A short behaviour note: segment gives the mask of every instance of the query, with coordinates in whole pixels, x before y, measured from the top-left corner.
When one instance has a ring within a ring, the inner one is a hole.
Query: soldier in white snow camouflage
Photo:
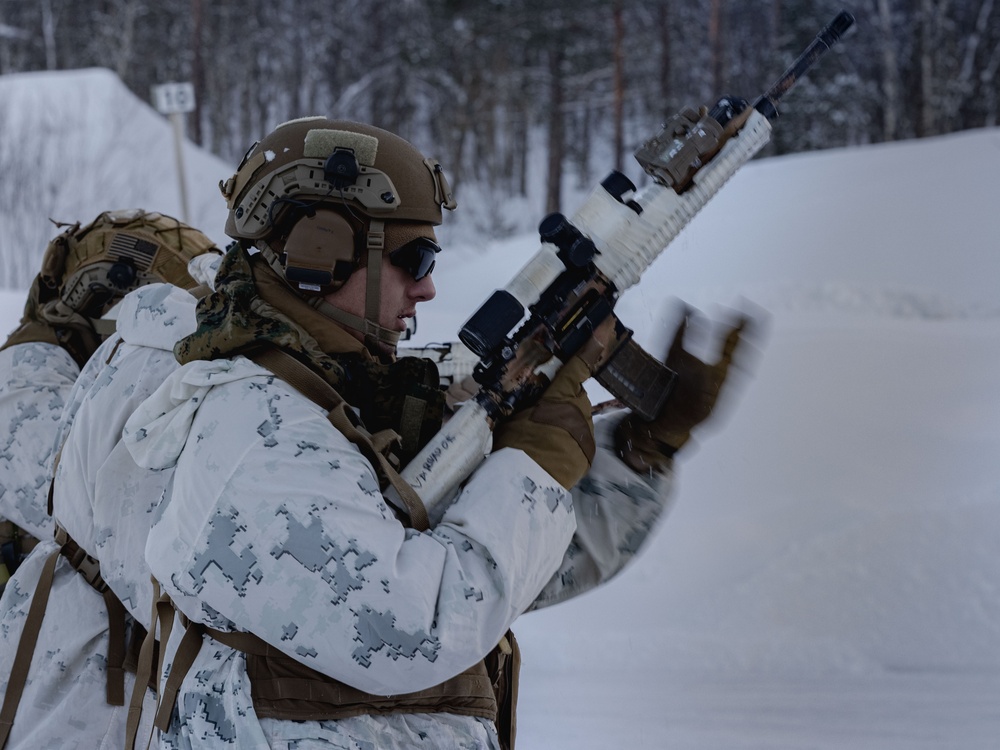
[[[666,507],[673,453],[714,405],[740,331],[731,333],[718,364],[707,366],[682,350],[682,327],[667,362],[681,374],[673,406],[652,423],[612,415],[590,422],[590,406],[580,385],[590,372],[585,362],[570,361],[542,399],[564,414],[561,423],[532,422],[529,410],[497,429],[494,452],[431,525],[395,494],[391,470],[434,434],[444,415],[436,374],[427,361],[394,357],[395,343],[417,304],[433,297],[434,226],[451,200],[439,166],[390,133],[354,123],[312,119],[283,125],[251,151],[224,191],[232,209],[228,232],[242,242],[224,257],[213,294],[201,300],[194,329],[193,296],[152,286],[127,297],[119,322],[120,344],[111,341],[82,376],[63,419],[71,422],[54,490],[55,517],[100,564],[102,578],[133,619],[166,641],[154,742],[165,748],[496,747],[512,744],[510,683],[516,650],[507,629],[519,613],[565,600],[611,578],[637,553]],[[72,700],[34,712],[21,729],[25,746],[117,747],[124,743],[126,711],[104,702],[109,618],[96,592],[76,573],[59,565],[49,605],[81,611],[85,642],[62,620],[44,623],[38,648],[67,662],[27,682],[33,705],[45,706],[47,693]],[[0,628],[18,631],[45,552],[31,555],[21,571],[31,571],[8,614],[5,599]],[[162,589],[159,631],[151,616],[150,572]],[[142,722],[153,722],[154,701],[146,694]],[[144,743],[149,729],[135,722],[127,730]],[[303,167],[323,175],[304,189]],[[273,349],[292,355],[293,364],[267,357]],[[138,685],[154,665],[140,657]],[[332,391],[356,409],[337,408]]]
[[[161,620],[169,629],[157,722],[161,747],[497,747],[510,744],[510,695],[493,687],[514,677],[503,667],[515,658],[507,628],[522,612],[568,598],[613,576],[636,552],[664,509],[673,444],[707,414],[678,411],[653,424],[602,418],[594,431],[582,382],[590,373],[584,361],[570,360],[543,397],[563,417],[555,422],[511,420],[496,429],[495,449],[431,526],[393,482],[392,460],[404,462],[438,429],[443,403],[428,363],[394,358],[395,344],[418,303],[433,298],[434,232],[451,197],[439,166],[393,135],[361,124],[315,118],[284,124],[254,148],[224,190],[231,209],[227,232],[242,243],[223,258],[215,292],[198,304],[198,330],[174,348],[182,366],[129,418],[122,440],[138,466],[171,474],[145,545],[146,560],[170,605],[185,616]],[[718,365],[702,365],[707,377],[691,380],[687,395],[707,390],[699,409],[719,393],[737,331]]]
[[[68,393],[80,370],[110,328],[100,320],[130,289],[167,278],[185,284],[185,262],[212,245],[208,239],[169,216],[137,210],[102,213],[85,227],[77,224],[66,227],[47,247],[39,274],[34,279],[18,329],[12,332],[0,350],[0,426],[5,427],[0,452],[0,587],[38,540],[52,538],[53,524],[47,512],[47,494],[56,447],[54,434]]]
[[[108,615],[103,597],[73,568],[67,546],[56,560],[49,598],[53,612],[41,622],[40,643],[28,663],[20,704],[10,687],[19,680],[12,670],[29,609],[46,561],[62,544],[52,541],[54,524],[46,509],[53,459],[79,404],[73,381],[89,382],[112,350],[109,345],[97,359],[87,359],[113,324],[106,328],[99,319],[130,290],[165,278],[188,287],[197,284],[187,270],[187,261],[214,246],[205,236],[170,217],[137,210],[106,213],[84,228],[74,224],[50,244],[42,270],[31,291],[22,322],[0,352],[0,363],[8,373],[0,386],[0,416],[11,424],[10,439],[0,466],[5,490],[1,508],[22,530],[42,540],[13,575],[0,603],[0,747],[97,747],[107,731],[106,685],[108,681]],[[103,413],[104,434],[87,448],[98,452],[102,441],[116,442],[111,412]],[[90,524],[74,528],[87,550],[96,548]],[[175,335],[171,342],[193,328],[193,323]]]

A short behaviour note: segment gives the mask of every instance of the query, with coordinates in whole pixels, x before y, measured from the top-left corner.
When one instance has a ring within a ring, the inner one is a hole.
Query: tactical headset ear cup
[[[345,217],[336,210],[326,207],[322,207],[296,221],[287,237],[280,257],[286,280],[300,291],[325,294],[340,287],[358,266],[357,243],[358,229]]]

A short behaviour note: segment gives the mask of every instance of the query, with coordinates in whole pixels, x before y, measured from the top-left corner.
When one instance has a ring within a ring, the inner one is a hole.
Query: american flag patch
[[[130,260],[141,270],[148,271],[152,265],[153,259],[158,249],[158,245],[136,236],[121,232],[117,232],[112,238],[109,248],[110,255],[117,260]]]

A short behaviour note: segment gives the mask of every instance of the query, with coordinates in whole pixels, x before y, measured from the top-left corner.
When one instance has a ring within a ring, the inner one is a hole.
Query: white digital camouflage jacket
[[[79,545],[102,560],[102,574],[133,614],[144,611],[147,622],[150,608],[149,575],[140,550],[149,526],[148,513],[163,489],[149,472],[132,471],[129,489],[142,490],[147,500],[121,504],[115,511],[97,501],[105,490],[98,480],[102,470],[115,479],[127,480],[114,459],[129,453],[114,451],[126,418],[177,365],[172,352],[173,342],[194,330],[193,297],[183,290],[163,284],[144,287],[125,298],[120,309],[119,333],[100,347],[84,368],[68,396],[61,420],[49,433],[50,451],[53,443],[63,445],[54,492],[55,516]],[[47,747],[118,748],[124,745],[126,709],[109,706],[105,699],[108,618],[103,598],[60,556],[32,665],[6,750]],[[38,545],[10,581],[0,607],[0,666],[0,696],[6,693],[10,666],[44,562],[57,545],[51,540]],[[108,551],[128,549],[127,539],[140,549],[127,562]],[[126,695],[131,691],[132,677],[127,674]]]
[[[260,536],[241,548],[238,539],[250,537],[241,524],[229,523],[217,511],[221,497],[216,499],[201,556],[189,560],[187,589],[204,588],[197,577],[223,579],[209,587],[213,597],[226,594],[225,568],[235,575],[228,590],[236,592],[272,571],[313,591],[283,591],[279,598],[260,599],[263,610],[250,617],[236,601],[231,620],[214,609],[208,597],[190,596],[171,588],[173,556],[155,553],[156,543],[170,545],[170,507],[181,508],[174,490],[161,505],[160,496],[170,485],[175,469],[145,471],[136,466],[122,444],[109,445],[105,434],[177,365],[167,353],[174,340],[193,328],[193,299],[181,293],[135,305],[119,324],[135,333],[132,343],[118,348],[109,364],[103,365],[108,353],[94,358],[95,372],[84,374],[66,415],[78,417],[67,447],[79,455],[62,465],[56,498],[57,516],[85,548],[92,543],[110,585],[137,619],[149,625],[149,573],[142,560],[150,521],[160,518],[149,546],[154,566],[183,609],[210,625],[227,629],[235,625],[268,638],[267,627],[296,609],[278,604],[294,594],[298,605],[303,602],[307,616],[283,623],[279,646],[295,638],[294,627],[316,625],[321,612],[336,607],[338,585],[350,600],[378,604],[383,595],[363,599],[351,595],[390,584],[404,586],[421,577],[411,570],[393,582],[371,576],[377,566],[349,541],[326,547],[326,529],[311,520],[321,509],[329,514],[331,507],[309,508],[296,520],[285,497],[261,517],[268,532],[279,532],[269,553]],[[386,524],[388,541],[379,541],[397,554],[398,565],[412,559],[427,561],[458,577],[448,587],[438,586],[437,598],[457,613],[462,609],[446,600],[487,601],[483,608],[495,631],[525,607],[537,607],[559,601],[601,583],[619,570],[634,554],[665,508],[665,488],[652,486],[628,471],[606,448],[598,452],[593,471],[573,493],[578,517],[576,533],[566,548],[573,515],[562,492],[542,493],[544,472],[520,454],[490,460],[504,476],[512,464],[522,476],[539,480],[533,493],[516,490],[519,504],[546,505],[541,531],[532,528],[537,511],[519,513],[521,528],[545,537],[547,544],[557,537],[565,555],[535,549],[530,556],[558,568],[533,602],[528,595],[545,581],[544,564],[524,578],[520,599],[500,596],[496,561],[476,550],[473,538],[445,527],[437,529],[425,539],[411,539],[414,533]],[[182,692],[170,732],[162,738],[164,747],[227,746],[252,747],[295,747],[303,738],[334,746],[410,747],[414,737],[423,737],[427,746],[492,746],[496,740],[491,728],[479,721],[441,715],[419,716],[362,717],[336,722],[306,722],[256,721],[241,657],[208,638]],[[56,678],[39,683],[35,668],[27,691],[61,697],[23,722],[20,713],[12,741],[25,736],[23,747],[57,745],[71,737],[83,747],[116,746],[123,734],[123,716],[103,704],[103,665],[106,653],[106,618],[100,598],[72,571],[60,563],[52,606],[74,613],[74,626],[67,629],[65,617],[49,618],[41,636],[50,649],[63,655],[63,665],[50,671]],[[406,638],[405,621],[379,618],[379,611],[361,604],[371,635],[368,654],[363,643],[348,643],[345,653],[352,670],[360,671],[362,662],[382,662],[388,675],[383,692],[396,680],[440,681],[452,669],[435,665],[443,648],[452,646],[432,626],[419,644]],[[387,520],[387,509],[371,488],[371,471],[359,465],[353,447],[338,441],[339,435],[323,433],[331,447],[296,439],[294,452],[303,455],[322,450],[347,458],[363,484],[350,494],[369,504],[367,511]],[[293,412],[314,430],[323,423],[310,403],[257,369],[243,383],[252,394],[260,387],[294,405]],[[14,606],[0,618],[4,650],[11,635],[17,635],[41,564],[33,560],[22,569],[26,575]],[[483,547],[482,535],[498,550],[507,577],[531,565],[510,538],[487,530],[488,524],[473,524],[480,532],[474,541]],[[344,649],[344,644],[314,640],[316,656],[298,642],[289,652],[315,667],[322,656],[327,663],[338,664],[338,655],[327,651]],[[278,436],[263,436],[273,427],[294,426],[297,435],[303,425],[283,421],[288,413],[267,407],[267,417],[250,431],[261,439],[260,451]],[[436,610],[432,587],[409,593],[421,600],[399,610],[406,618]],[[191,410],[196,425],[208,412],[201,412],[189,393],[177,401],[172,417]],[[478,660],[494,636],[482,636],[478,645],[459,644],[467,659]],[[450,524],[461,523],[477,504],[463,499],[449,517]],[[336,473],[329,460],[323,469],[312,468],[313,484]],[[488,475],[478,480],[488,488],[481,496],[502,497]],[[213,466],[199,450],[187,453],[197,467]],[[315,604],[319,585],[332,592],[321,607]],[[272,477],[273,463],[253,465],[266,478]],[[151,434],[162,438],[169,434],[161,418]],[[190,320],[189,328],[171,322],[174,313]],[[197,446],[210,437],[211,431],[199,430]],[[450,624],[454,640],[466,623]],[[232,543],[220,545],[219,533],[231,534]],[[18,735],[18,725],[32,727],[31,735]],[[598,444],[607,442],[607,430],[599,430]],[[264,550],[266,566],[257,563],[259,551]],[[68,446],[97,445],[93,451]],[[512,497],[516,492],[508,477],[507,486]],[[279,402],[267,396],[258,404]],[[464,657],[447,654],[455,664]],[[453,549],[460,538],[461,554]],[[33,705],[31,694],[24,701]],[[486,586],[471,585],[482,580]]]
[[[0,351],[0,482],[0,520],[8,519],[40,540],[52,539],[54,522],[47,512],[48,494],[54,459],[76,408],[64,409],[81,372],[72,357],[61,347],[43,342],[29,342]],[[201,283],[212,285],[220,256],[208,253],[190,260],[188,273]],[[193,302],[188,294],[188,299],[170,314],[192,319]],[[93,356],[86,367],[91,373],[85,380],[92,380],[104,359]],[[176,327],[166,326],[159,338],[167,351],[173,344],[166,345],[167,338],[176,334]],[[109,425],[108,434],[120,434],[121,425]],[[116,318],[123,301],[108,315]],[[155,337],[145,344],[154,348]],[[76,385],[76,394],[82,393],[81,385]]]
[[[249,631],[309,666],[357,688],[384,696],[414,691],[440,683],[484,657],[522,611],[576,594],[614,573],[635,551],[664,507],[662,495],[611,456],[603,434],[601,457],[582,487],[588,504],[586,514],[575,513],[573,498],[523,452],[508,449],[489,455],[433,529],[423,533],[403,528],[384,500],[370,464],[313,403],[254,363],[241,358],[192,363],[175,372],[129,420],[123,437],[138,464],[174,473],[146,545],[147,562],[178,609],[192,620],[217,629]],[[183,683],[170,727],[160,744],[173,748],[234,746],[292,748],[304,740],[339,747],[495,747],[496,735],[486,721],[447,714],[375,716],[326,722],[256,721],[243,657],[208,637]],[[167,651],[168,663],[181,635],[175,628]]]
[[[47,512],[48,492],[59,422],[67,397],[79,373],[79,367],[65,350],[58,346],[42,342],[31,342],[16,345],[0,351],[0,519],[8,519],[40,540],[51,539],[53,535],[53,523]]]

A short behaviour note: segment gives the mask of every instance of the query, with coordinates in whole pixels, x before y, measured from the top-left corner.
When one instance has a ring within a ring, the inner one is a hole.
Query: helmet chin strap
[[[381,302],[380,292],[382,259],[385,243],[384,222],[380,220],[371,220],[366,236],[367,256],[367,277],[365,297],[365,314],[363,318],[335,307],[320,296],[305,296],[305,301],[322,314],[345,327],[362,334],[365,347],[374,354],[386,354],[395,355],[397,345],[403,332],[388,329],[379,325]],[[268,263],[281,278],[285,280],[284,269],[277,255],[264,240],[255,244]]]
[[[332,305],[321,297],[314,297],[307,300],[310,305],[325,316],[346,327],[359,332],[363,334],[366,348],[373,353],[386,354],[395,354],[398,342],[403,332],[390,330],[379,325],[375,322],[346,312]]]
[[[365,327],[362,332],[364,336],[364,342],[370,351],[378,351],[382,332],[390,333],[379,325],[381,306],[381,297],[380,293],[382,260],[385,244],[384,221],[371,219],[366,236],[367,256],[367,280],[365,306]],[[397,332],[392,343],[393,353],[401,334]]]
[[[398,342],[403,332],[388,329],[380,325],[381,297],[380,292],[382,261],[385,244],[384,221],[372,219],[366,235],[367,259],[367,274],[364,319],[335,307],[321,297],[311,298],[310,303],[321,313],[341,324],[362,334],[366,348],[373,353],[395,355]]]

